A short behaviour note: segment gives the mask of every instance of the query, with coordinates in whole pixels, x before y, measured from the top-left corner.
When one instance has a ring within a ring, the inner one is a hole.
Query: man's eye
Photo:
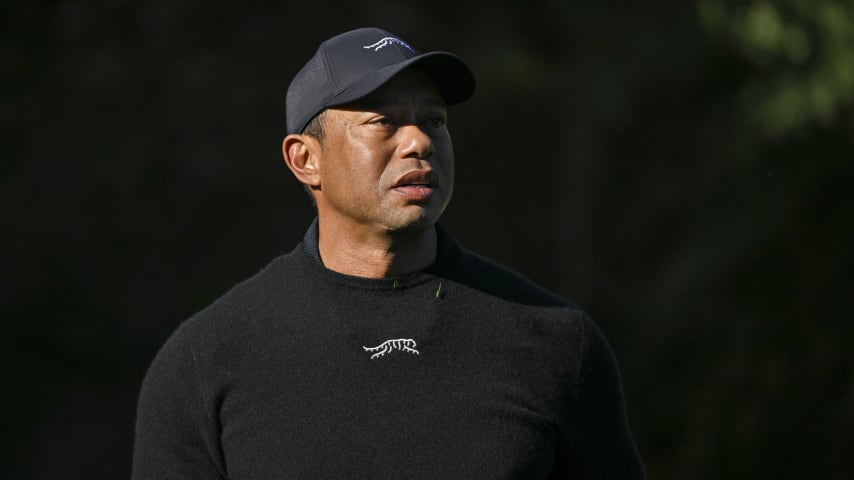
[[[432,117],[429,117],[424,123],[432,127],[441,127],[445,125],[446,124],[446,120],[444,117],[440,116],[436,116]]]
[[[395,123],[392,118],[386,117],[381,117],[375,121],[375,123],[386,126],[390,126],[395,124]]]

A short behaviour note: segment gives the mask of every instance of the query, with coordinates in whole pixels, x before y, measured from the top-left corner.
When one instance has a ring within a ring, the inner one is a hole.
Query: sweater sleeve
[[[625,480],[640,480],[645,478],[643,466],[628,424],[619,371],[612,349],[605,338],[592,321],[585,318],[582,337],[584,345],[577,380],[573,394],[574,399],[572,412],[571,431],[568,445],[570,452],[567,456],[569,463],[567,470],[573,473],[571,478]]]
[[[219,446],[218,428],[203,400],[192,348],[179,329],[165,344],[158,353],[148,371],[142,385],[137,411],[132,476],[132,480],[203,479],[222,479],[226,478]]]

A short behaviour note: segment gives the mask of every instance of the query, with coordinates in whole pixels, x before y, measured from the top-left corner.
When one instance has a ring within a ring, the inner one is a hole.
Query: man
[[[453,153],[445,106],[466,100],[474,91],[474,77],[460,58],[444,52],[420,53],[387,31],[367,27],[326,40],[289,86],[286,104],[288,134],[283,143],[284,162],[312,196],[318,215],[301,244],[180,326],[157,355],[143,384],[138,411],[133,473],[135,479],[316,479],[358,478],[643,479],[643,471],[626,420],[618,373],[611,350],[591,320],[578,308],[500,266],[461,248],[437,222],[453,193]]]

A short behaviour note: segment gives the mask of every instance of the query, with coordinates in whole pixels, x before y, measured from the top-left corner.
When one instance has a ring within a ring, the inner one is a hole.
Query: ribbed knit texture
[[[463,249],[440,227],[437,263],[425,271],[389,279],[367,279],[343,275],[324,268],[316,251],[316,226],[312,226],[303,243],[182,324],[158,353],[144,381],[139,401],[133,469],[133,479],[337,479],[341,478],[474,479],[641,479],[644,475],[625,417],[618,372],[609,346],[590,319],[580,309],[502,267]]]

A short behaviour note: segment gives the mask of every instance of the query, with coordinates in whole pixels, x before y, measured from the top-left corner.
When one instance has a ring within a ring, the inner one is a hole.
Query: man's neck
[[[324,267],[339,273],[366,278],[382,278],[402,275],[422,270],[435,262],[437,253],[437,238],[434,226],[424,231],[410,232],[396,232],[378,231],[369,227],[357,228],[348,227],[345,231],[333,222],[325,222],[321,220],[318,224],[318,248]]]

